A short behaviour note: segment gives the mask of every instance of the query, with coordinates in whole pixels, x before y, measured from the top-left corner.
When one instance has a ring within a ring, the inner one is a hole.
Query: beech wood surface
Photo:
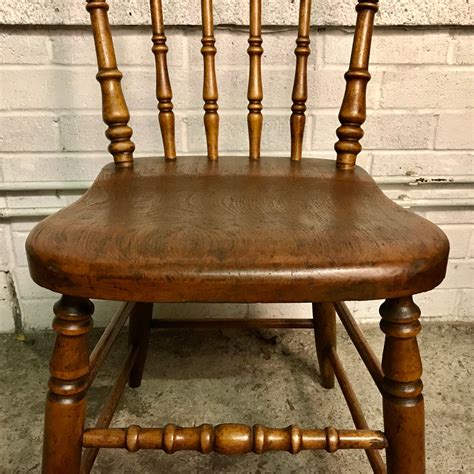
[[[366,121],[366,96],[367,84],[371,77],[368,71],[370,52],[375,14],[378,10],[378,0],[358,0],[357,9],[357,19],[349,70],[345,75],[346,87],[342,105],[339,114],[339,118],[341,125],[337,130],[338,142],[334,145],[337,152],[337,167],[343,169],[352,169],[355,165],[357,156],[362,149],[360,141],[364,134],[361,125]]]
[[[112,164],[106,166],[88,192],[78,201],[38,224],[28,237],[26,245],[31,275],[38,284],[57,292],[95,298],[133,301],[276,302],[331,301],[386,298],[416,293],[434,288],[443,278],[447,262],[448,240],[435,225],[395,204],[383,194],[373,180],[359,167],[352,172],[338,171],[329,160],[306,159],[296,163],[281,157],[251,161],[241,157],[222,157],[218,163],[187,155],[176,160],[136,159],[133,168],[116,169]]]
[[[298,35],[296,42],[297,46],[295,50],[296,60],[296,64],[294,82],[292,93],[292,98],[293,104],[291,108],[292,112],[290,121],[291,139],[291,159],[296,161],[301,160],[303,148],[303,140],[305,125],[305,120],[306,102],[308,97],[307,78],[307,73],[308,57],[310,54],[310,39],[309,35],[310,31],[311,0],[300,0]]]
[[[260,454],[270,451],[287,451],[294,454],[307,449],[324,449],[331,453],[341,449],[382,449],[386,447],[386,439],[381,431],[363,430],[338,430],[332,427],[324,429],[302,429],[293,425],[283,428],[271,428],[260,425],[251,426],[242,424],[227,423],[214,426],[208,424],[192,427],[181,427],[170,423],[163,428],[142,428],[136,425],[125,428],[103,430],[99,429],[86,430],[83,439],[83,445],[87,447],[116,448],[125,448],[132,452],[142,449],[161,449],[170,454],[183,450],[194,450],[206,454],[213,452],[230,455],[253,453]]]
[[[419,311],[411,296],[438,286],[445,274],[450,244],[441,230],[421,217],[394,204],[356,163],[365,120],[370,48],[378,0],[358,0],[353,47],[339,119],[336,162],[302,158],[306,106],[311,0],[300,0],[295,75],[290,122],[291,158],[260,158],[262,126],[262,1],[250,0],[249,63],[248,117],[250,161],[241,157],[218,157],[219,116],[212,0],[201,0],[204,119],[208,158],[192,156],[176,158],[174,114],[161,0],[150,0],[159,116],[165,156],[133,160],[134,144],[113,45],[106,0],[87,0],[94,38],[102,98],[102,109],[114,162],[104,167],[89,191],[81,199],[38,224],[27,238],[26,248],[31,276],[36,283],[64,295],[54,307],[57,337],[50,364],[50,376],[45,415],[43,473],[78,474],[84,445],[83,469],[88,473],[100,447],[122,447],[131,451],[154,448],[170,453],[185,449],[226,454],[260,453],[275,450],[325,449],[331,453],[339,449],[366,448],[374,472],[384,472],[381,456],[372,450],[387,448],[387,470],[389,474],[422,474],[425,469],[424,444],[424,412],[421,376],[421,361],[416,338],[420,330]],[[132,388],[141,384],[150,327],[183,327],[193,324],[197,327],[314,327],[323,387],[332,388],[336,374],[358,430],[279,428],[233,424],[181,427],[171,424],[155,429],[129,428],[107,429],[127,380]],[[313,302],[313,320],[228,321],[152,320],[153,302]],[[369,430],[336,351],[334,307],[382,394],[385,432]],[[86,394],[130,311],[129,355],[95,428],[84,431]],[[342,300],[383,299],[381,328],[386,337],[381,366]],[[86,338],[92,324],[93,305],[88,298],[108,299],[128,302],[112,321],[89,358]]]
[[[261,0],[250,0],[250,32],[248,41],[249,45],[247,51],[250,59],[248,90],[248,112],[249,154],[250,159],[260,159],[261,138],[263,122],[262,111],[263,88],[262,84],[261,57],[263,53],[261,30],[262,4]]]
[[[172,100],[172,90],[168,71],[167,58],[168,49],[164,32],[164,26],[162,6],[161,0],[150,0],[150,6],[152,22],[152,30],[153,34],[152,39],[153,45],[152,50],[155,56],[156,76],[156,96],[158,101],[159,117],[159,121],[164,149],[164,155],[166,159],[176,159],[175,130],[175,123]]]
[[[217,52],[215,44],[213,17],[213,0],[201,0],[202,24],[202,45],[201,52],[203,56],[204,66],[203,94],[204,106],[204,122],[207,146],[207,154],[209,160],[218,160],[218,155],[219,116],[217,112],[218,108],[218,91],[215,64],[215,56]]]
[[[105,0],[87,0],[86,7],[90,14],[99,71],[96,77],[101,86],[103,120],[108,126],[106,136],[110,140],[109,151],[113,156],[115,163],[119,166],[130,166],[133,161],[133,153],[136,145],[130,140],[133,132],[128,124],[130,116],[121,86],[122,74],[118,69],[108,17],[109,6]]]

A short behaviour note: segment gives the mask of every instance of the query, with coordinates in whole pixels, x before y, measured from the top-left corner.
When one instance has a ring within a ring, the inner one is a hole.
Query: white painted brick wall
[[[374,38],[366,131],[359,163],[377,178],[398,178],[409,176],[443,178],[458,176],[473,179],[473,87],[474,35],[472,30],[440,27],[426,29],[387,27],[377,29]],[[91,180],[107,161],[105,127],[101,121],[99,89],[94,77],[97,70],[90,31],[79,27],[9,27],[0,31],[0,179],[9,182],[34,181]],[[413,186],[396,184],[382,187],[390,198],[426,199],[429,204],[414,210],[442,227],[451,241],[451,257],[447,277],[438,290],[415,297],[426,318],[473,320],[474,241],[472,209],[446,206],[441,208],[429,205],[430,200],[466,198],[473,195],[472,184],[442,184],[435,186]],[[343,74],[347,67],[352,35],[346,28],[330,27],[315,32],[309,66],[310,93],[305,148],[307,155],[334,158],[333,148],[338,110],[344,88]],[[131,111],[138,156],[160,152],[162,147],[157,124],[153,63],[147,27],[116,27],[116,50],[124,76],[123,84]],[[24,326],[28,329],[49,327],[54,294],[35,285],[29,277],[24,249],[25,240],[36,219],[0,220],[0,331],[14,330],[11,290],[8,286],[7,274],[11,276],[18,296]],[[169,59],[177,118],[177,146],[181,153],[204,152],[201,88],[195,79],[201,77],[200,33],[196,28],[172,27],[168,32],[170,50]],[[243,27],[222,27],[217,30],[217,57],[221,120],[220,144],[223,153],[245,153],[247,146],[246,124],[247,34]],[[289,131],[288,122],[294,60],[294,29],[285,27],[266,28],[264,38],[264,151],[287,154]],[[255,316],[309,315],[310,305],[178,305],[160,305],[161,315],[212,316],[247,314]],[[80,192],[34,192],[0,193],[0,207],[10,209],[35,207],[60,207],[76,199]],[[358,320],[376,320],[379,302],[350,303]],[[105,324],[116,305],[100,301],[95,325]],[[32,9],[27,23],[42,23],[40,12]],[[390,23],[390,8],[384,24],[407,24],[412,20]],[[73,15],[65,23],[82,23]],[[49,0],[41,0],[41,6],[48,8]]]

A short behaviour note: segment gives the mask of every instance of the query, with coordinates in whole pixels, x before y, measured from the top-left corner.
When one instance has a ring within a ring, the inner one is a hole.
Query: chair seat
[[[133,168],[115,168],[113,164],[105,166],[88,192],[78,201],[39,223],[27,239],[27,252],[31,274],[36,283],[59,293],[92,298],[152,302],[204,301],[220,302],[289,302],[379,299],[408,295],[432,289],[441,282],[445,274],[449,245],[444,233],[428,221],[398,206],[383,194],[369,175],[359,167],[352,171],[337,170],[333,161],[314,159],[292,162],[286,158],[266,158],[254,163],[243,157],[223,157],[214,163],[203,157],[180,157],[174,161],[152,158],[135,159]]]

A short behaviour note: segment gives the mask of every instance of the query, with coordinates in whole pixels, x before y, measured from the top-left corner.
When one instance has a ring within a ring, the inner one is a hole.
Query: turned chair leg
[[[86,397],[89,369],[89,357],[87,341],[87,337],[92,325],[93,304],[87,299],[67,296],[63,296],[54,306],[55,317],[53,323],[53,327],[57,334],[55,344],[50,362],[50,371],[49,388],[46,404],[42,472],[49,474],[75,474],[80,472],[80,468],[86,403]]]
[[[140,387],[147,354],[153,309],[153,303],[137,303],[133,312],[130,317],[129,324],[129,345],[138,345],[138,353],[130,373],[129,380],[129,386],[132,388]]]
[[[421,326],[419,321],[420,311],[410,296],[388,300],[381,305],[380,312],[382,317],[381,328],[386,335],[382,361],[384,376],[382,387],[383,391],[383,405],[385,434],[388,440],[387,457],[387,469],[389,474],[420,474],[425,472],[424,419],[424,406],[421,381],[422,367],[416,336],[420,332]]]
[[[331,347],[336,347],[336,327],[335,310],[332,303],[313,303],[313,313],[314,331],[317,355],[320,371],[321,381],[321,385],[325,388],[329,389],[334,388],[335,381],[333,368],[329,359],[328,354]]]

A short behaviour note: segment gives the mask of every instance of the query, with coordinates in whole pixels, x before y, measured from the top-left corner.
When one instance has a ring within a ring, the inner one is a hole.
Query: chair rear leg
[[[63,296],[54,306],[55,317],[53,323],[53,327],[57,334],[54,348],[50,361],[50,370],[49,389],[47,397],[45,415],[42,472],[49,474],[79,474],[82,450],[82,442],[86,405],[86,397],[89,371],[89,356],[87,342],[87,336],[92,325],[91,316],[95,306],[87,299],[67,296]]]
[[[147,354],[153,309],[153,303],[137,303],[133,312],[130,317],[129,324],[129,344],[138,346],[138,353],[129,376],[129,386],[132,388],[140,387]]]
[[[421,379],[422,367],[416,336],[422,328],[419,321],[420,311],[410,296],[388,300],[381,305],[380,312],[382,317],[381,328],[386,335],[382,361],[382,367],[384,374],[384,379],[382,385],[384,422],[385,434],[388,440],[387,457],[387,466],[388,474],[421,474],[425,472],[424,410]]]
[[[334,387],[335,381],[334,372],[332,366],[328,357],[328,353],[331,347],[336,347],[336,327],[335,310],[332,303],[313,303],[313,313],[314,331],[317,355],[320,371],[321,381],[321,385],[325,388],[329,389]]]

